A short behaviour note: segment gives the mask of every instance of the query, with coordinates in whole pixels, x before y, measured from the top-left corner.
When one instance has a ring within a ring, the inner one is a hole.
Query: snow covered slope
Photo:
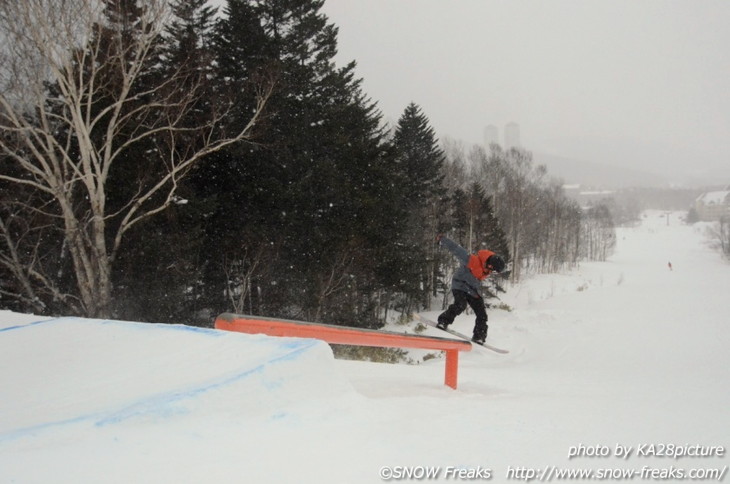
[[[43,321],[38,317],[0,311],[0,482],[40,483],[55,482],[371,483],[402,472],[433,472],[443,481],[481,480],[489,473],[492,483],[539,478],[537,472],[574,470],[646,472],[646,467],[665,473],[662,482],[678,482],[676,470],[727,470],[730,429],[730,301],[730,266],[707,246],[700,231],[662,213],[649,213],[639,228],[620,229],[617,252],[608,262],[584,264],[571,274],[540,276],[511,289],[504,298],[514,311],[490,310],[490,339],[511,351],[505,356],[475,351],[461,355],[458,391],[442,385],[444,359],[438,357],[416,365],[395,365],[333,360],[329,346],[313,340],[272,338],[173,326],[63,318]],[[723,447],[725,455],[702,457],[638,455],[639,445],[645,450]],[[459,330],[470,332],[474,316],[462,315],[455,323]],[[569,456],[570,451],[584,452],[609,452],[605,457]],[[633,448],[628,459],[615,454],[617,446]],[[447,472],[449,468],[469,470],[462,480]],[[656,481],[635,473],[633,481]],[[594,476],[570,480],[590,483]]]
[[[0,417],[0,482],[216,482],[216,476],[232,483],[231,477],[241,474],[237,464],[247,463],[249,452],[279,444],[275,431],[280,422],[298,422],[298,413],[305,411],[310,418],[316,418],[323,401],[330,410],[340,396],[353,392],[349,383],[335,367],[330,347],[316,340],[279,339],[176,326],[64,318],[27,324],[27,316],[18,326],[7,325],[0,332],[0,386],[3,390]],[[219,476],[212,462],[223,456],[231,460]],[[6,323],[17,315],[2,312]]]

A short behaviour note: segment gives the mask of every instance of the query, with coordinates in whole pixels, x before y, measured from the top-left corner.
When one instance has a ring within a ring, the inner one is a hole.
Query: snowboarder
[[[493,271],[500,273],[505,269],[505,262],[499,255],[489,250],[479,250],[476,254],[472,254],[452,240],[442,234],[436,236],[436,241],[439,246],[445,246],[462,264],[453,275],[451,288],[455,301],[437,318],[438,328],[445,329],[454,321],[455,317],[463,312],[468,304],[473,310],[476,317],[472,341],[481,344],[485,342],[488,330],[486,306],[479,292],[480,284]]]

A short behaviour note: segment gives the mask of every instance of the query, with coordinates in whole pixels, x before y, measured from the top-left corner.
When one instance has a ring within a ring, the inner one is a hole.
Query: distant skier
[[[668,267],[671,272],[673,269],[671,261],[669,262],[668,263]]]
[[[476,317],[472,340],[477,343],[483,344],[486,340],[488,328],[486,306],[479,292],[482,280],[489,276],[492,271],[499,273],[505,269],[505,262],[499,255],[489,250],[479,250],[476,254],[472,254],[452,240],[440,233],[436,238],[437,245],[446,247],[462,264],[453,276],[451,289],[455,301],[438,318],[438,328],[445,329],[453,323],[454,319],[466,309],[467,303],[473,309]]]

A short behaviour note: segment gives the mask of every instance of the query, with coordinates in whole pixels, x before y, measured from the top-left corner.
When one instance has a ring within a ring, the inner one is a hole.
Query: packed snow
[[[730,439],[730,266],[708,243],[700,227],[682,224],[680,213],[648,212],[639,227],[618,229],[617,252],[605,263],[587,263],[567,274],[537,276],[509,289],[501,298],[513,311],[491,309],[489,341],[511,351],[506,356],[477,350],[461,354],[458,390],[443,386],[444,358],[414,353],[420,364],[391,364],[335,360],[328,344],[315,340],[240,334],[184,326],[68,318],[51,318],[0,311],[0,483],[202,483],[371,483],[385,480],[492,481],[560,480],[561,472],[579,470],[594,473],[569,479],[580,483],[595,480],[663,481],[723,480],[728,472]],[[474,315],[460,315],[454,329],[470,333]],[[389,326],[388,330],[416,331],[416,322],[406,326]],[[444,335],[429,327],[421,334]]]

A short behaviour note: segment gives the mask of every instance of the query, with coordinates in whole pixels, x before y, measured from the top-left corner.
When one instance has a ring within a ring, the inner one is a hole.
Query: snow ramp
[[[0,383],[4,393],[0,403],[0,454],[23,442],[33,445],[86,431],[93,432],[118,426],[153,425],[165,426],[166,422],[214,415],[219,418],[234,414],[238,421],[250,419],[258,422],[281,418],[307,403],[353,392],[349,382],[338,375],[331,350],[326,343],[310,339],[274,338],[182,326],[66,318],[14,325],[6,321],[0,327]]]

